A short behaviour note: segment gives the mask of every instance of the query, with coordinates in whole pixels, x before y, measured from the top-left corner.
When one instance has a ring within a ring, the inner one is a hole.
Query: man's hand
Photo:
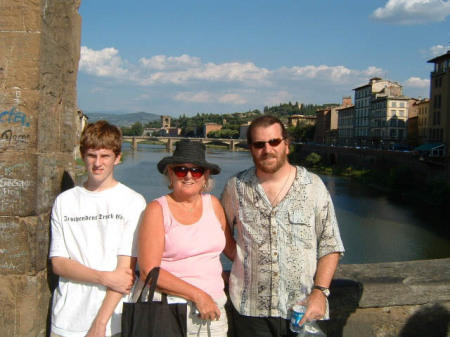
[[[135,280],[135,274],[131,268],[125,267],[117,267],[114,271],[108,272],[104,272],[104,285],[114,291],[123,294],[129,294],[131,290]]]
[[[306,323],[306,322],[310,322],[314,320],[319,320],[323,318],[326,312],[326,298],[324,294],[319,290],[313,290],[306,302],[307,310],[299,324],[302,325]]]

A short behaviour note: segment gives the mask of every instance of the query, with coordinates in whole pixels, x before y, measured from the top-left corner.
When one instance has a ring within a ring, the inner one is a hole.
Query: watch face
[[[330,294],[330,293],[329,289],[325,288],[323,291],[324,294],[327,298]]]

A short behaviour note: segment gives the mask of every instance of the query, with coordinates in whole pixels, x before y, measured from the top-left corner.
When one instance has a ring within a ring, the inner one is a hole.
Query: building
[[[169,116],[161,116],[161,128],[165,128],[163,129],[170,128],[171,126],[171,117]]]
[[[369,142],[364,143],[368,146],[383,149],[395,149],[401,147],[403,148],[407,146],[407,129],[409,98],[405,96],[394,96],[381,94],[379,95],[374,95],[371,101],[370,110],[370,135]]]
[[[430,94],[429,117],[429,130],[428,139],[430,143],[439,144],[441,151],[439,151],[444,156],[448,156],[448,151],[450,144],[450,50],[448,50],[446,54],[441,55],[428,61],[428,63],[434,63],[434,68],[430,75]]]
[[[288,127],[294,127],[298,125],[299,123],[303,123],[307,125],[315,125],[316,123],[316,116],[295,115],[294,115],[290,116],[288,116]]]
[[[355,93],[354,131],[355,143],[360,146],[368,146],[370,143],[371,134],[370,130],[371,126],[371,106],[372,100],[377,98],[380,96],[402,96],[402,87],[398,83],[382,79],[378,77],[375,77],[370,79],[368,84],[353,89]]]
[[[157,134],[160,135],[161,133],[161,128],[145,128],[143,131],[142,137],[143,136],[148,136],[150,137]]]
[[[416,102],[416,106],[418,111],[418,145],[426,144],[430,142],[429,134],[430,128],[429,108],[430,100],[426,98]]]
[[[205,123],[203,127],[203,136],[206,137],[207,137],[209,132],[221,130],[223,126],[221,124],[213,123]]]
[[[407,143],[409,148],[417,147],[418,143],[418,112],[419,112],[417,103],[420,102],[420,97],[419,99],[411,98],[408,103],[408,109],[407,132]]]
[[[177,127],[167,127],[165,128],[161,128],[160,131],[160,135],[164,137],[179,137],[181,133],[181,129]]]
[[[245,124],[240,125],[239,132],[239,138],[242,139],[246,139],[247,137],[247,133],[249,126],[251,122],[248,122]]]
[[[316,112],[316,128],[314,136],[314,142],[318,144],[331,145],[337,145],[338,141],[338,110],[342,108],[348,107],[352,105],[351,97],[343,97],[343,103],[339,106],[331,106]]]
[[[338,141],[338,145],[343,146],[350,146],[354,145],[353,135],[354,115],[354,105],[350,105],[350,106],[337,109],[338,119],[338,136],[337,134]]]

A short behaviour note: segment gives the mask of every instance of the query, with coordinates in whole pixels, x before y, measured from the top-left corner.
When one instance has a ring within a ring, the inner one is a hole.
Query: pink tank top
[[[191,225],[185,225],[178,223],[171,213],[165,195],[155,200],[161,205],[163,213],[165,234],[165,246],[161,263],[161,267],[183,280],[203,290],[216,300],[224,296],[224,283],[222,277],[222,266],[220,260],[220,255],[225,246],[225,236],[221,226],[220,222],[216,216],[212,205],[211,196],[208,194],[202,194],[203,212],[199,221]]]

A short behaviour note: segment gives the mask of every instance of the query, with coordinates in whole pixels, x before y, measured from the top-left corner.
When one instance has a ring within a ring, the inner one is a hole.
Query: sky
[[[288,102],[310,104],[341,103],[344,96],[354,97],[353,89],[368,83],[370,78],[377,77],[397,82],[402,85],[404,95],[416,98],[429,98],[429,78],[434,66],[427,61],[450,50],[450,0],[202,0],[149,0],[82,0],[79,10],[82,19],[81,48],[77,87],[78,105],[85,113],[119,111],[125,113],[142,111],[175,117],[182,115],[192,116],[198,113],[225,113],[244,112]]]

